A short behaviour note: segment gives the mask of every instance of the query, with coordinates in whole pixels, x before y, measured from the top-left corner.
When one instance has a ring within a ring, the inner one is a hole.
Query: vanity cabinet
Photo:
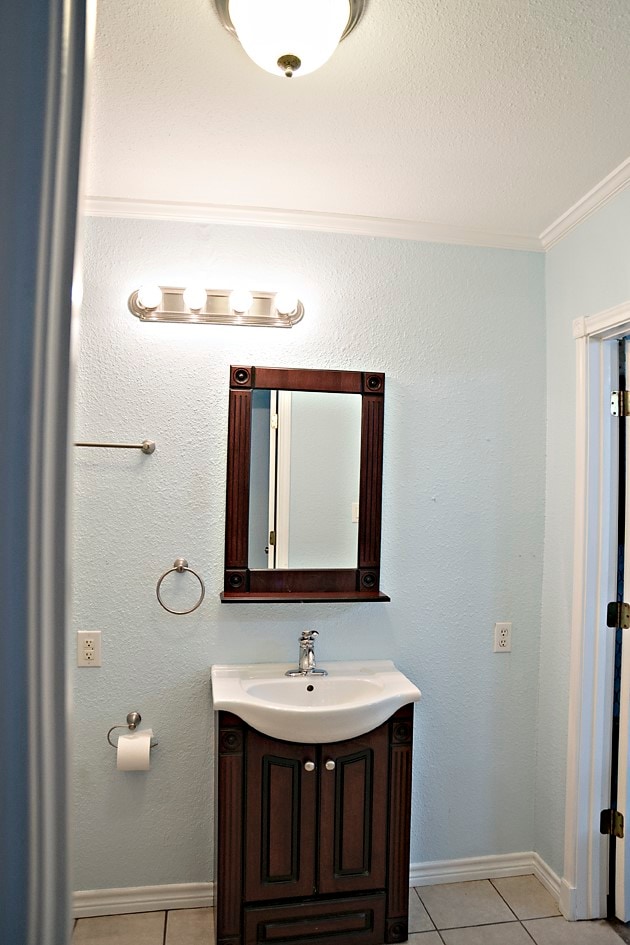
[[[349,740],[320,745],[305,745],[267,737],[228,712],[218,712],[218,768],[217,945],[292,945],[340,941],[347,945],[375,945],[406,941],[409,886],[409,836],[413,707],[408,704],[372,732]]]

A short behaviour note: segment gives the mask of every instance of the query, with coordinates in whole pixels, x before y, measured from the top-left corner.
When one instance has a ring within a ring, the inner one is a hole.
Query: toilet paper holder
[[[126,720],[126,724],[120,724],[112,726],[107,733],[107,740],[114,749],[117,749],[117,743],[112,742],[111,737],[111,733],[118,728],[127,728],[132,732],[136,730],[142,719],[140,712],[132,711],[127,714]],[[158,743],[157,739],[151,739],[151,748],[157,747]]]

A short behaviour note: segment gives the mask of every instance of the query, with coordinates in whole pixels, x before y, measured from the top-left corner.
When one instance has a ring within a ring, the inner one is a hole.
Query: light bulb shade
[[[274,302],[277,312],[284,315],[289,315],[297,312],[299,301],[296,295],[288,291],[283,290],[276,294]]]
[[[231,310],[239,314],[242,314],[249,311],[253,303],[253,297],[250,291],[241,289],[232,291],[229,297],[229,305]]]
[[[205,307],[207,300],[207,292],[205,288],[199,285],[191,285],[184,290],[183,297],[184,303],[192,312],[199,311]]]
[[[309,74],[324,64],[332,56],[350,19],[350,0],[229,0],[229,15],[242,46],[251,59],[263,69],[275,75],[286,75],[284,68],[278,64],[278,60],[287,57],[298,58],[300,65],[295,67],[294,75],[299,76]]]
[[[140,286],[137,293],[137,299],[140,306],[145,309],[150,310],[158,309],[162,301],[162,290],[158,285],[147,283]]]

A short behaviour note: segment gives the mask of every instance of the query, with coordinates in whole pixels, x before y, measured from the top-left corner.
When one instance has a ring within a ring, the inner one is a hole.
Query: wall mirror
[[[223,602],[300,601],[389,601],[379,588],[384,397],[385,378],[383,373],[234,366],[230,367],[225,562]]]

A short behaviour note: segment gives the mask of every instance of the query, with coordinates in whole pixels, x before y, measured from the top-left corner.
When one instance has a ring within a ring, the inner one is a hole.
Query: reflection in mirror
[[[380,590],[380,558],[385,375],[379,372],[231,365],[229,391],[224,585],[220,596],[223,603],[310,601],[389,601],[389,597]]]
[[[248,553],[248,563],[250,568],[265,568],[269,566],[270,511],[269,493],[271,448],[271,411],[270,406],[271,390],[253,390],[251,402],[251,441],[249,518]]]
[[[356,568],[358,542],[358,516],[362,398],[360,394],[260,389],[252,391],[252,413],[249,518],[249,568]]]

